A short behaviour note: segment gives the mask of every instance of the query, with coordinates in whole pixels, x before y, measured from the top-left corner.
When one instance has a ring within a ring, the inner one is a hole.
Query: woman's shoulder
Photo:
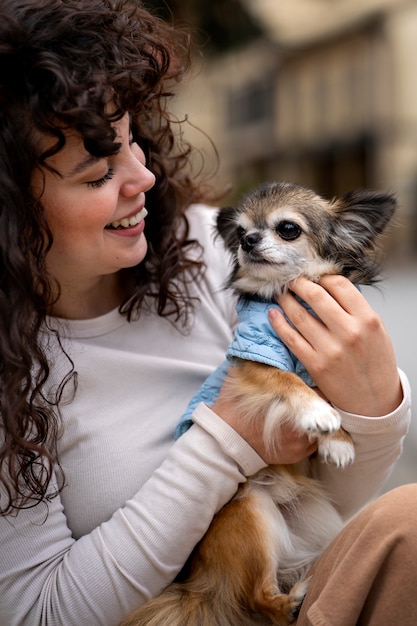
[[[190,233],[190,237],[197,239],[202,243],[205,242],[211,242],[215,239],[217,239],[216,222],[218,211],[217,207],[204,204],[191,204],[185,213],[189,223]]]
[[[225,247],[223,240],[217,231],[216,222],[218,211],[218,207],[202,204],[193,204],[187,210],[186,214],[189,225],[189,238],[197,240],[203,248],[204,252],[204,259],[214,263],[218,262],[223,273],[227,272],[229,267],[232,268],[231,256],[229,252]]]
[[[233,326],[236,322],[236,315],[235,308],[236,298],[232,291],[226,288],[229,276],[233,267],[232,259],[216,229],[216,219],[218,211],[216,207],[200,204],[194,204],[189,207],[186,214],[189,222],[189,237],[198,241],[203,250],[203,260],[205,264],[205,271],[203,280],[199,284],[200,293],[199,297],[207,303],[209,301],[214,303]]]

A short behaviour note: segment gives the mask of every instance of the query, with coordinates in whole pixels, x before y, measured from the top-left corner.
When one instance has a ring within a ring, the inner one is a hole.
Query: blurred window
[[[263,78],[250,81],[244,85],[230,91],[228,111],[229,123],[231,128],[238,128],[264,121],[271,120],[273,112],[273,90],[271,80]]]

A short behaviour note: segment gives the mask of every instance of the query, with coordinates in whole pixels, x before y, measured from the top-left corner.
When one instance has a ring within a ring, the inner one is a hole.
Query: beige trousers
[[[417,484],[410,484],[398,488],[382,496],[365,509],[343,530],[313,567],[311,584],[297,620],[296,626],[417,626]]]

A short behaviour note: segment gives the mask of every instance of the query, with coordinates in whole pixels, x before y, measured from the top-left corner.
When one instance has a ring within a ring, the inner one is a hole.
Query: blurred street
[[[412,423],[409,434],[405,441],[404,452],[384,490],[409,482],[417,482],[417,348],[417,323],[416,319],[417,303],[417,262],[412,265],[388,268],[385,272],[386,279],[377,287],[363,287],[363,292],[367,299],[373,307],[382,317],[392,339],[397,358],[398,365],[407,375],[410,381],[414,406]]]

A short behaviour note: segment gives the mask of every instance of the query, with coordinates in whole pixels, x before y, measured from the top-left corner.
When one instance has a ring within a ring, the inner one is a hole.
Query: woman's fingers
[[[401,401],[401,391],[394,353],[390,339],[379,316],[375,313],[355,286],[346,279],[338,276],[326,276],[317,284],[302,278],[296,280],[292,286],[293,293],[306,302],[320,319],[313,315],[290,293],[284,294],[278,301],[289,321],[277,312],[270,311],[270,321],[275,331],[294,354],[304,365],[317,385],[333,404],[346,411],[371,416],[383,415],[395,409]]]

